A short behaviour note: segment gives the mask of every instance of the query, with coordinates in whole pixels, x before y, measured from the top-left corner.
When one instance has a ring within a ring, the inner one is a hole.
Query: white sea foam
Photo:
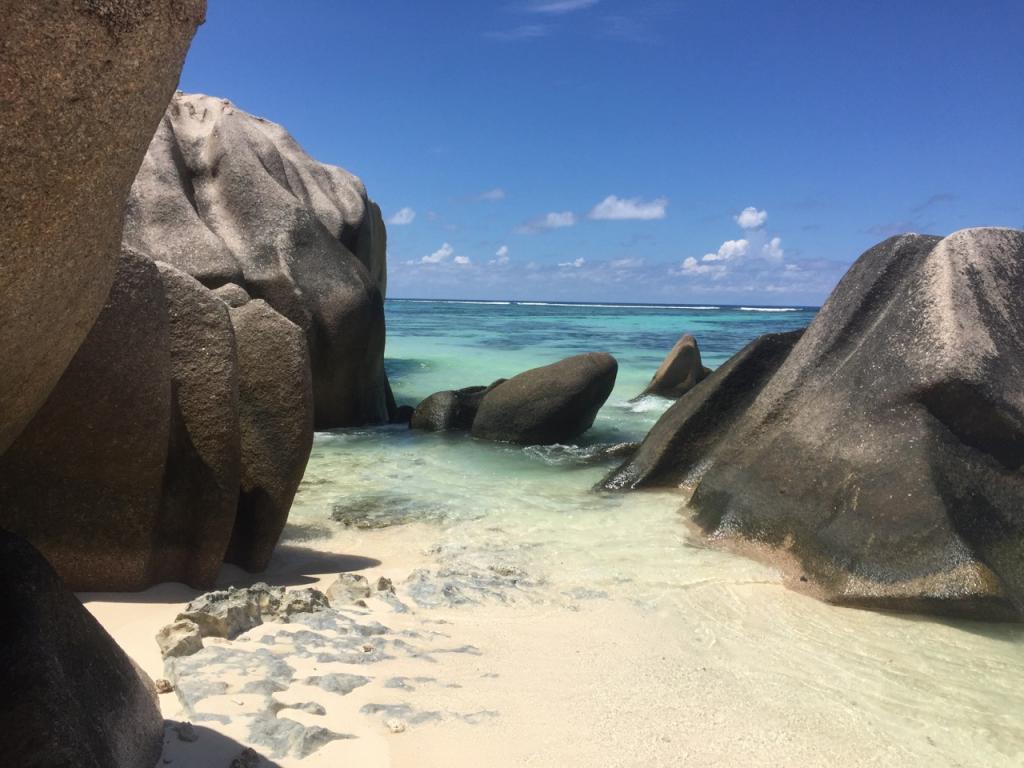
[[[557,307],[604,308],[646,309],[661,310],[666,309],[685,310],[720,310],[718,306],[667,305],[616,304],[592,303],[546,302],[517,302],[523,306],[553,306]]]
[[[742,311],[769,312],[791,312],[800,311],[799,308],[764,307],[740,307],[739,309]]]

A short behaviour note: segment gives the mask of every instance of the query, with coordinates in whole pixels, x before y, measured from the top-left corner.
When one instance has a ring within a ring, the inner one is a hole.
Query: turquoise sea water
[[[422,434],[397,426],[319,433],[285,536],[306,541],[317,536],[338,536],[351,553],[388,561],[385,553],[414,552],[424,564],[458,573],[514,573],[530,599],[561,605],[565,595],[596,595],[648,610],[677,641],[670,667],[713,669],[741,696],[757,700],[765,725],[749,724],[753,744],[793,740],[793,749],[813,746],[801,718],[814,722],[819,743],[847,743],[851,765],[1022,765],[1024,754],[1024,637],[1016,628],[944,622],[835,608],[786,590],[772,568],[708,546],[686,528],[681,498],[673,492],[606,494],[591,490],[617,460],[595,458],[598,448],[641,439],[670,403],[657,397],[631,403],[680,334],[695,334],[706,365],[714,368],[759,334],[802,328],[814,318],[814,308],[671,307],[389,300],[386,364],[398,403],[414,404],[435,391],[481,384],[584,351],[610,351],[620,363],[617,385],[592,429],[572,446],[520,447],[482,442],[460,434]],[[668,678],[643,696],[666,703],[676,695]],[[330,519],[338,511],[351,527]]]

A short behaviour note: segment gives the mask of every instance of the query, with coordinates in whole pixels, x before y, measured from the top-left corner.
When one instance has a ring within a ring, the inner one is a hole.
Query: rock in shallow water
[[[691,334],[685,334],[676,343],[659,367],[646,388],[636,399],[649,395],[655,395],[672,399],[676,399],[687,393],[711,373],[702,363],[698,343]]]
[[[556,363],[527,371],[503,382],[485,394],[472,425],[472,435],[477,438],[523,444],[568,443],[591,427],[597,414],[614,387],[618,367],[615,358],[606,353],[589,353],[570,357]]]
[[[797,345],[753,398],[746,394],[736,413],[723,403],[727,424],[717,435],[711,427],[696,430],[695,446],[688,443],[686,431],[700,414],[700,397],[719,372],[670,408],[637,455],[654,457],[645,476],[665,482],[697,481],[691,503],[698,526],[713,536],[754,542],[804,576],[820,596],[838,604],[994,619],[1021,619],[1024,608],[1024,388],[1024,231],[970,228],[944,238],[908,235],[892,238],[867,251],[847,273]],[[644,472],[624,477],[627,485],[643,483]]]
[[[472,426],[478,410],[484,398],[492,389],[506,380],[499,379],[488,386],[473,386],[460,389],[437,392],[431,395],[417,405],[410,419],[410,428],[427,431],[469,430]]]

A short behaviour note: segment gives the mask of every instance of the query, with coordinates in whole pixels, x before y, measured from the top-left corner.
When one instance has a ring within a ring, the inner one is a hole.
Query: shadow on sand
[[[164,748],[160,765],[181,766],[185,768],[229,768],[238,757],[240,766],[257,765],[261,768],[282,768],[279,764],[259,752],[259,761],[242,761],[242,753],[246,750],[246,746],[225,735],[199,724],[193,724],[195,741],[181,741],[175,728],[181,723],[171,720],[164,720]]]

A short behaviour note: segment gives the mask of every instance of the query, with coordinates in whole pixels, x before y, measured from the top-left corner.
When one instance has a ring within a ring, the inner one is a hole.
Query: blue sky
[[[1024,2],[925,0],[896,2],[592,0],[377,0],[366,2],[213,0],[185,64],[180,87],[232,99],[240,108],[283,124],[313,157],[359,174],[389,220],[389,295],[399,297],[485,298],[785,304],[819,304],[855,257],[877,241],[902,230],[945,234],[966,226],[1024,226]]]

